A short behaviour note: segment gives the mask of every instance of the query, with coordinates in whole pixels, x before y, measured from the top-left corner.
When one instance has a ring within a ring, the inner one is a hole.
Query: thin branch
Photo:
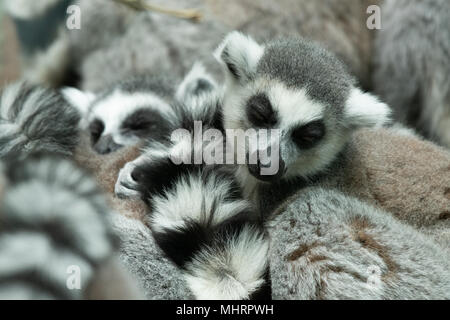
[[[184,19],[195,20],[193,21],[198,21],[202,18],[202,14],[199,10],[195,9],[172,9],[149,3],[144,0],[113,0],[119,3],[126,5],[136,10],[142,11],[145,10],[153,11],[173,16]]]

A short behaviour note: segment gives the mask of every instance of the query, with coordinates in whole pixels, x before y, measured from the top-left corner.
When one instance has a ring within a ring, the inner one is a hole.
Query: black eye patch
[[[263,128],[274,127],[277,123],[277,113],[274,111],[270,101],[265,94],[259,94],[250,98],[247,103],[246,110],[247,117],[251,124],[256,127]]]
[[[303,149],[307,149],[311,148],[316,144],[324,137],[325,133],[325,126],[323,120],[317,120],[304,125],[299,127],[292,131],[292,138],[299,148]]]
[[[102,121],[98,119],[94,119],[90,124],[89,126],[89,130],[91,135],[92,142],[95,143],[97,142],[103,132],[105,127]]]
[[[149,135],[159,134],[166,131],[167,127],[167,120],[165,120],[159,112],[153,110],[139,109],[127,117],[123,122],[121,126],[121,130],[126,132],[130,132],[137,136],[141,137],[145,137]]]

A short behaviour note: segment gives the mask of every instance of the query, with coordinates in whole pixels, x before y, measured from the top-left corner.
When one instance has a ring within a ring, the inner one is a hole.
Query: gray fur
[[[186,73],[195,60],[202,60],[215,76],[220,76],[220,70],[210,55],[218,40],[230,31],[236,29],[250,34],[260,41],[280,36],[300,35],[316,40],[338,55],[365,87],[369,87],[369,63],[371,55],[371,47],[372,31],[366,28],[366,9],[369,4],[377,4],[381,0],[337,0],[327,1],[326,5],[317,0],[283,0],[279,1],[225,0],[206,1],[194,0],[154,0],[157,4],[174,9],[191,8],[198,9],[203,15],[201,20],[197,22],[186,20],[156,12],[138,12],[114,1],[106,0],[80,0],[73,3],[80,5],[82,16],[82,26],[80,30],[64,30],[55,42],[58,46],[52,46],[35,57],[31,62],[40,62],[39,69],[32,63],[26,67],[28,77],[47,84],[58,85],[68,77],[68,70],[74,69],[81,77],[81,87],[87,90],[96,91],[122,78],[141,71],[157,74],[171,73],[179,77]],[[16,0],[6,0],[12,3]]]
[[[375,92],[393,107],[396,119],[417,129],[428,138],[450,147],[450,9],[450,2],[446,0],[386,0],[382,7],[382,29],[376,33],[374,52],[373,82]]]
[[[119,249],[119,258],[128,271],[138,280],[139,285],[146,298],[152,300],[176,300],[193,299],[192,294],[188,288],[180,270],[178,270],[172,262],[167,259],[162,251],[158,248],[150,231],[141,221],[125,217],[119,214],[114,214],[112,217],[113,228],[120,237],[121,241]]]
[[[17,155],[22,158],[33,152],[43,152],[54,153],[67,156],[71,155],[78,141],[78,125],[80,117],[76,109],[70,105],[57,93],[49,89],[32,87],[24,83],[19,82],[6,87],[2,92],[0,98],[0,158],[13,155]]]
[[[5,173],[8,184],[0,204],[0,297],[7,299],[53,298],[77,299],[82,298],[98,267],[112,256],[115,245],[115,239],[110,228],[107,216],[109,209],[102,194],[98,190],[95,182],[83,172],[68,161],[55,158],[33,157],[22,163],[16,161],[5,164]],[[79,266],[81,273],[81,290],[69,290],[66,285],[67,277],[75,271],[67,273],[70,266]]]
[[[344,195],[336,191],[319,188],[306,188],[284,210],[277,213],[269,223],[269,231],[272,242],[270,257],[273,295],[274,299],[450,299],[450,255],[426,236],[392,218],[388,213],[365,204],[356,199]]]
[[[153,92],[157,94],[161,97],[168,99],[172,99],[175,93],[175,80],[171,77],[167,75],[165,76],[152,76],[148,74],[137,74],[124,79],[120,80],[108,87],[103,88],[103,90],[97,95],[96,100],[100,100],[110,95],[117,90],[122,92],[131,94],[136,93],[142,93]],[[93,103],[95,104],[95,100]]]
[[[215,71],[215,74],[219,74],[220,70],[214,61],[211,55],[218,38],[225,33],[225,28],[212,21],[204,21],[200,24],[152,12],[142,12],[137,14],[131,11],[133,18],[126,27],[122,35],[118,34],[112,36],[107,45],[93,47],[92,53],[88,55],[82,55],[83,60],[77,66],[83,80],[82,85],[84,89],[95,91],[102,87],[106,86],[119,79],[144,71],[154,75],[161,74],[170,74],[178,78],[187,73],[196,60],[200,60]],[[93,33],[86,29],[87,34],[78,41],[70,43],[76,49],[85,38],[95,38],[98,33]],[[194,1],[184,1],[188,8]],[[172,6],[178,7],[179,3],[171,2]],[[99,11],[98,7],[93,9],[93,13]],[[91,21],[91,26],[99,21]],[[92,19],[89,15],[85,19]],[[165,7],[171,4],[164,3]],[[119,5],[115,4],[119,8],[123,8]]]
[[[310,97],[334,108],[340,109],[341,114],[345,102],[355,81],[348,73],[345,66],[330,52],[315,43],[301,39],[287,38],[270,42],[264,46],[264,53],[258,64],[257,73],[257,77],[267,77],[281,81],[289,87],[296,89],[305,87]]]

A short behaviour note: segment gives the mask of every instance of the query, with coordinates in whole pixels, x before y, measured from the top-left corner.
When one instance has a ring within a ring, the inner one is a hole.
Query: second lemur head
[[[124,146],[133,145],[150,136],[167,135],[168,125],[173,117],[173,111],[170,105],[174,94],[174,86],[168,79],[143,75],[130,78],[118,83],[96,95],[80,91],[78,89],[70,88],[63,89],[63,93],[70,102],[79,108],[84,117],[82,127],[90,132],[92,148],[101,155],[113,152]]]
[[[84,116],[82,127],[89,130],[91,137],[92,147],[100,154],[110,153],[124,146],[134,145],[144,139],[151,138],[156,140],[168,136],[171,130],[176,123],[177,115],[173,108],[174,103],[186,99],[196,99],[215,88],[215,82],[200,63],[196,63],[179,84],[174,81],[165,77],[151,76],[147,75],[135,76],[118,83],[97,95],[80,91],[74,88],[63,89],[63,93],[67,100],[77,107]]]
[[[356,88],[355,81],[348,73],[343,65],[334,55],[315,44],[298,38],[277,40],[261,45],[249,37],[237,32],[232,32],[225,39],[214,54],[223,66],[226,74],[226,83],[223,101],[224,128],[229,129],[279,129],[279,171],[271,176],[262,176],[260,170],[263,165],[258,161],[257,165],[247,165],[248,172],[259,180],[268,181],[296,177],[311,177],[327,168],[343,149],[352,131],[361,127],[381,126],[388,121],[390,110],[387,105],[378,101],[375,97]]]

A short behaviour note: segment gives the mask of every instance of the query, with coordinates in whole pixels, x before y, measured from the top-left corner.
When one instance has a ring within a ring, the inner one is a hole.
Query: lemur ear
[[[86,115],[87,112],[89,107],[95,98],[95,94],[88,92],[84,92],[78,89],[71,87],[68,87],[61,89],[61,93],[68,102],[72,105],[78,109],[82,116]]]
[[[213,78],[206,70],[204,66],[197,61],[189,72],[184,78],[178,87],[176,92],[175,97],[178,101],[182,102],[190,98],[197,97],[205,93],[208,93],[213,91],[217,88],[217,84]]]
[[[347,100],[345,107],[345,113],[348,125],[352,127],[380,127],[386,124],[390,121],[391,110],[388,105],[378,100],[378,98],[371,94],[362,92],[359,88],[353,88]]]
[[[232,79],[242,82],[250,80],[256,71],[257,65],[264,52],[264,47],[260,45],[250,37],[236,31],[233,31],[226,36],[224,40],[217,49],[214,54],[215,58],[226,67],[226,72],[230,75]]]

